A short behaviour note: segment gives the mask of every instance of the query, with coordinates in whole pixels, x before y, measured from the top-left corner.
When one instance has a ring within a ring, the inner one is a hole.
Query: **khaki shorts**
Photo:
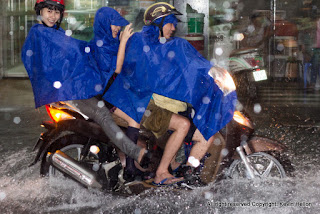
[[[153,100],[151,99],[142,120],[141,124],[147,129],[151,131],[158,138],[162,136],[167,132],[171,118],[173,113],[167,110],[160,107],[156,106]]]

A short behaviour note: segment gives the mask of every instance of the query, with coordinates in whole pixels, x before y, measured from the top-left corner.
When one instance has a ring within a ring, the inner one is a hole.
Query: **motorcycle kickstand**
[[[246,154],[244,152],[244,148],[247,144],[248,143],[244,143],[244,145],[238,146],[236,149],[236,150],[240,156],[240,157],[244,164],[246,168],[246,169],[248,172],[250,179],[252,179],[256,178],[255,174],[257,174],[258,176],[258,174],[254,168],[251,164],[249,159],[248,159]]]

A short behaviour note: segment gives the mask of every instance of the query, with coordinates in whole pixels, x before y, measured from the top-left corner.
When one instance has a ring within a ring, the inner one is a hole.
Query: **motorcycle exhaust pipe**
[[[102,186],[96,179],[94,172],[81,166],[78,162],[63,152],[59,150],[57,150],[54,154],[48,153],[47,157],[47,161],[51,163],[54,167],[66,174],[70,176],[77,181],[84,185],[88,187],[102,189]]]

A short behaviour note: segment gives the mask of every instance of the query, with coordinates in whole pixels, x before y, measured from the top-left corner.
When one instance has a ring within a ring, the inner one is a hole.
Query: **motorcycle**
[[[42,125],[46,130],[40,137],[33,149],[38,151],[34,160],[30,165],[31,167],[40,161],[40,174],[45,176],[54,177],[63,176],[74,180],[86,187],[109,191],[128,195],[140,193],[146,189],[154,187],[150,184],[150,180],[135,181],[131,182],[125,180],[123,167],[116,149],[108,138],[97,124],[85,115],[74,108],[61,102],[51,104],[46,106],[47,113],[51,117],[52,121],[44,121]],[[218,180],[221,178],[250,178],[248,179],[273,177],[284,178],[293,171],[290,162],[284,152],[287,147],[276,141],[262,137],[254,136],[254,130],[252,122],[241,111],[236,111],[231,122],[219,132],[215,136],[215,141],[209,150],[201,165],[198,169],[199,178],[204,185]],[[150,132],[144,129],[141,134],[147,143],[149,151],[153,151],[157,142]],[[152,162],[160,163],[159,159]]]
[[[257,98],[257,87],[258,83],[268,80],[267,73],[265,67],[263,58],[260,49],[256,48],[244,48],[242,49],[237,49],[233,51],[230,55],[229,60],[229,70],[231,74],[234,78],[237,89],[238,98],[245,104],[251,104],[246,102],[254,102]]]

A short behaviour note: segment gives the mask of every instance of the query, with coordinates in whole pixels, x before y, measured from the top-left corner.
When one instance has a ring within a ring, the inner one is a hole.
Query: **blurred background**
[[[180,21],[177,29],[176,36],[185,38],[206,58],[223,67],[230,69],[231,57],[240,53],[241,56],[257,58],[262,62],[262,66],[266,69],[269,81],[281,81],[286,78],[292,81],[309,83],[312,77],[318,77],[319,70],[320,42],[320,1],[316,0],[167,0],[167,2],[175,6],[183,15],[179,17]],[[10,0],[1,2],[0,31],[0,78],[15,77],[28,77],[21,61],[21,49],[30,27],[37,22],[34,10],[35,0]],[[88,41],[92,38],[94,16],[97,9],[103,6],[108,6],[114,8],[128,20],[134,24],[135,31],[140,31],[143,25],[143,11],[152,4],[160,1],[154,0],[66,0],[66,9],[62,28],[72,30],[72,37]]]

